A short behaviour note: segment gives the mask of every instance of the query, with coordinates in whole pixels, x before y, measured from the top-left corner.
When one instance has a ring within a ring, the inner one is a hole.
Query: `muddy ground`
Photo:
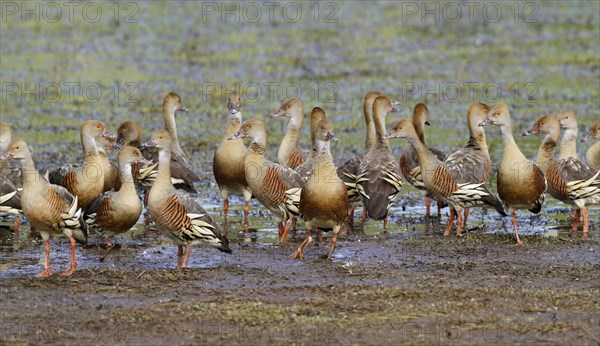
[[[461,238],[440,236],[439,225],[434,220],[429,231],[349,236],[340,239],[333,261],[324,259],[329,245],[328,238],[320,245],[309,245],[305,260],[294,261],[287,258],[304,235],[300,231],[285,245],[272,245],[241,236],[233,246],[234,253],[228,256],[210,248],[193,248],[189,270],[174,270],[176,248],[166,239],[150,231],[121,240],[121,246],[100,261],[106,250],[93,244],[78,249],[79,269],[72,277],[31,278],[40,268],[41,244],[27,240],[24,235],[16,244],[7,228],[2,231],[3,269],[0,279],[1,302],[1,343],[6,344],[323,344],[461,344],[551,344],[598,345],[600,338],[600,238],[595,231],[587,241],[571,236],[566,228],[558,229],[558,237],[524,236],[526,246],[514,248],[512,236],[505,234],[489,234],[476,229]],[[53,269],[62,271],[68,264],[68,246],[62,238],[53,244]]]
[[[102,119],[114,133],[121,122],[134,119],[144,127],[143,141],[163,125],[160,116],[164,93],[176,91],[191,112],[177,116],[179,139],[201,181],[197,185],[199,202],[219,221],[221,201],[212,174],[212,155],[223,134],[228,91],[240,88],[245,119],[265,119],[270,130],[268,157],[273,161],[287,123],[269,118],[287,98],[301,97],[307,114],[315,105],[324,108],[340,140],[331,150],[338,164],[362,152],[364,140],[362,101],[365,93],[376,89],[401,102],[402,112],[388,115],[387,127],[410,114],[415,104],[425,102],[431,111],[431,125],[426,130],[427,143],[449,154],[467,143],[466,112],[472,101],[509,104],[517,143],[528,158],[534,158],[542,139],[538,136],[520,137],[540,116],[571,108],[577,113],[581,134],[600,116],[599,3],[590,1],[491,2],[483,6],[457,2],[463,16],[453,21],[455,2],[427,4],[441,8],[436,14],[426,13],[423,2],[414,16],[406,12],[413,2],[383,1],[341,1],[301,2],[305,13],[296,24],[281,16],[282,3],[273,21],[261,1],[262,20],[223,21],[219,14],[204,18],[201,2],[181,1],[167,7],[163,1],[120,1],[120,18],[115,18],[116,2],[96,2],[104,10],[99,22],[90,22],[80,11],[88,6],[68,6],[61,2],[40,3],[42,21],[33,14],[8,14],[0,22],[0,76],[5,86],[0,104],[0,118],[30,144],[39,170],[83,161],[78,128],[84,119]],[[99,261],[107,250],[95,247],[95,236],[90,237],[90,246],[77,248],[79,267],[72,277],[32,278],[41,268],[42,244],[30,241],[26,224],[17,243],[8,229],[0,227],[0,344],[138,344],[261,344],[552,345],[596,345],[600,343],[600,207],[590,208],[591,231],[589,240],[569,236],[566,206],[548,197],[541,215],[519,214],[525,246],[515,248],[509,219],[475,210],[468,227],[476,228],[460,239],[442,237],[439,225],[424,221],[422,195],[406,184],[391,218],[388,237],[381,235],[381,223],[368,222],[365,236],[343,237],[339,242],[332,262],[324,259],[329,243],[309,249],[303,262],[287,259],[303,237],[303,228],[287,245],[275,245],[276,226],[269,212],[253,202],[250,223],[255,230],[249,238],[232,231],[233,255],[206,248],[193,248],[189,270],[175,271],[175,245],[145,228],[142,220],[130,234],[116,240],[123,246]],[[68,248],[64,237],[53,241],[52,264],[56,272],[68,266]],[[503,155],[499,129],[488,129],[487,139],[494,167]],[[392,141],[393,154],[398,157],[406,142]],[[241,210],[238,199],[229,218],[239,221]],[[301,144],[308,148],[307,118]],[[53,21],[57,5],[62,11],[62,21]],[[577,143],[581,158],[590,144]],[[494,20],[496,6],[501,6],[501,15]],[[12,220],[1,220],[0,226],[8,226]],[[17,3],[19,9],[36,7]],[[71,22],[69,8],[76,10]]]

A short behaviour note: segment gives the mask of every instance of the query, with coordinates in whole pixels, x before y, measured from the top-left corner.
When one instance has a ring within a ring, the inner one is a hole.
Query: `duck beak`
[[[286,114],[285,113],[282,109],[279,109],[278,111],[271,114],[272,117],[280,117]]]
[[[430,126],[431,126],[430,122],[429,121],[425,121],[425,125]]]
[[[396,138],[396,137],[393,131],[389,131],[391,132],[386,133],[384,136],[385,139]]]
[[[585,142],[592,139],[592,135],[593,134],[589,133],[581,139],[581,142]]]
[[[481,127],[490,125],[494,125],[495,123],[493,119],[488,117],[484,120],[480,122],[479,122],[478,126]]]
[[[234,115],[238,113],[240,111],[240,107],[237,105],[233,104],[229,104],[228,107],[230,114]]]
[[[150,140],[148,141],[143,144],[142,143],[142,147],[150,148],[155,147],[157,146],[156,142],[152,141],[154,140]]]
[[[189,112],[188,108],[187,108],[183,106],[182,106],[177,110],[180,112],[187,112],[185,113]]]
[[[8,153],[0,154],[0,160],[11,160],[13,157],[13,155],[7,152]]]
[[[328,132],[326,138],[326,139],[330,141],[339,142],[339,140],[335,135],[330,132]]]
[[[391,113],[392,112],[400,112],[400,108],[398,107],[400,104],[400,102],[398,101],[391,101],[392,109]]]
[[[108,139],[112,141],[113,141],[117,140],[117,136],[116,135],[112,135],[111,133],[106,130],[105,130],[102,135],[103,137]]]
[[[151,163],[152,162],[143,157],[141,157],[141,158],[137,160],[137,164],[138,163],[142,165],[147,165]]]
[[[241,131],[239,131],[233,135],[229,137],[228,136],[228,140],[231,140],[241,138],[245,138],[246,136],[246,134]]]
[[[526,131],[521,135],[524,136],[528,136],[538,134],[541,132],[536,128],[532,128],[532,129]]]

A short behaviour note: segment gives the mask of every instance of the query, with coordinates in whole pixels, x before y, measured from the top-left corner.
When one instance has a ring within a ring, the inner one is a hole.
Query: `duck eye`
[[[20,150],[19,149],[18,145],[17,147],[15,147],[16,150]]]

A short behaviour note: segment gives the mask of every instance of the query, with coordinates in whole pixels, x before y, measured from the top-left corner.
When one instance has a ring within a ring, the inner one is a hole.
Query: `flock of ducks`
[[[345,225],[350,234],[354,228],[354,209],[360,202],[363,206],[361,228],[367,219],[382,220],[385,233],[391,204],[398,197],[404,180],[425,193],[426,215],[430,215],[431,198],[436,200],[438,209],[448,206],[451,214],[443,234],[448,237],[457,219],[456,233],[458,237],[466,224],[470,207],[493,208],[506,217],[505,206],[511,215],[517,244],[522,244],[518,232],[516,211],[523,209],[539,214],[547,193],[572,207],[574,233],[583,217],[583,237],[588,235],[588,205],[600,204],[600,140],[588,149],[585,161],[578,158],[576,148],[578,128],[575,114],[569,110],[540,118],[524,135],[545,135],[535,161],[527,160],[514,141],[509,108],[502,103],[491,108],[482,103],[473,103],[468,110],[467,121],[470,137],[465,147],[449,155],[427,145],[424,135],[424,126],[429,124],[429,110],[423,103],[415,106],[412,119],[403,119],[386,132],[386,114],[398,111],[398,103],[377,91],[368,92],[363,100],[366,134],[364,153],[336,167],[330,149],[330,142],[338,140],[323,109],[316,107],[310,113],[311,148],[306,151],[300,145],[304,114],[302,102],[296,98],[284,102],[271,117],[289,119],[286,133],[279,147],[276,164],[264,156],[269,141],[265,123],[257,118],[243,122],[240,95],[234,91],[229,95],[227,127],[213,160],[213,172],[223,199],[223,217],[226,228],[230,194],[244,197],[244,225],[247,230],[249,202],[253,196],[278,219],[279,242],[284,242],[297,217],[301,217],[306,224],[307,236],[290,258],[301,259],[306,245],[312,241],[314,231],[333,231],[329,259],[333,253],[338,235]],[[9,124],[0,124],[0,216],[15,215],[15,234],[17,238],[21,214],[28,219],[32,229],[40,233],[45,245],[45,268],[38,276],[51,276],[49,235],[62,233],[69,238],[71,254],[70,267],[62,274],[71,275],[77,266],[75,255],[76,242],[86,244],[89,229],[104,238],[108,247],[112,246],[111,238],[127,231],[137,222],[145,207],[154,223],[178,245],[177,268],[187,268],[192,244],[207,244],[227,253],[231,251],[226,233],[194,198],[194,183],[201,179],[193,170],[178,141],[175,112],[187,112],[179,95],[172,92],[165,97],[163,104],[164,129],[154,133],[150,141],[143,143],[141,127],[133,120],[121,124],[116,135],[111,134],[102,121],[86,120],[79,129],[85,159],[80,165],[68,165],[41,175],[36,168],[28,146],[22,139],[13,138]],[[499,127],[503,142],[502,158],[497,167],[497,197],[487,185],[492,169],[484,128],[491,125]],[[390,143],[391,138],[403,138],[407,142],[398,161],[392,154]],[[600,121],[595,121],[584,140],[600,139]],[[116,165],[110,161],[106,152],[119,147]],[[16,174],[6,160],[19,160],[21,171]],[[564,129],[559,156],[555,158],[553,152],[559,141],[560,129]]]

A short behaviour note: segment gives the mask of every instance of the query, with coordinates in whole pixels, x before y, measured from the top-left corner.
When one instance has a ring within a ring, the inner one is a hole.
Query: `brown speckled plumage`
[[[487,188],[483,183],[470,181],[467,175],[462,174],[455,166],[450,166],[440,160],[427,149],[417,134],[411,122],[407,119],[404,119],[395,125],[388,135],[391,138],[398,137],[407,139],[414,148],[417,153],[420,167],[421,165],[423,182],[426,190],[437,200],[448,204],[458,215],[458,220],[457,235],[460,235],[463,226],[461,213],[463,209],[479,206],[490,206],[496,209],[500,214],[505,215],[503,208],[500,202]],[[453,217],[452,213],[444,234],[448,235],[452,226],[452,221]]]
[[[333,134],[333,126],[327,119],[321,119],[315,132],[317,151],[317,156],[314,161],[311,175],[305,183],[300,196],[299,208],[307,228],[307,236],[296,252],[292,254],[291,258],[302,258],[305,245],[311,240],[311,231],[316,231],[317,229],[332,230],[334,234],[329,256],[331,258],[337,239],[338,232],[348,217],[347,211],[349,206],[347,194],[345,185],[338,176],[330,151],[330,140],[337,140]]]
[[[87,229],[82,216],[82,212],[78,205],[77,197],[68,192],[64,187],[51,184],[38,173],[27,145],[23,140],[15,140],[10,144],[7,154],[9,158],[21,161],[24,180],[21,195],[21,201],[23,212],[31,224],[41,235],[45,243],[45,261],[44,270],[38,275],[45,277],[52,275],[49,262],[50,254],[50,247],[49,238],[50,234],[64,234],[69,238],[71,254],[70,267],[63,273],[70,276],[74,271],[77,265],[75,258],[75,241],[85,244],[87,240]]]
[[[388,112],[397,111],[397,109],[387,97],[383,96],[378,96],[373,103],[373,118],[376,130],[376,142],[369,152],[366,153],[360,164],[356,180],[357,188],[360,194],[362,203],[367,210],[369,218],[376,220],[387,220],[388,210],[391,204],[395,199],[399,192],[402,185],[398,164],[391,152],[388,141],[385,137],[385,117]]]
[[[267,131],[264,123],[259,120],[252,119],[245,122],[237,133],[229,138],[234,139],[247,137],[251,139],[245,162],[245,169],[246,179],[254,197],[262,204],[271,211],[280,223],[280,242],[285,241],[289,227],[288,220],[299,214],[298,206],[302,185],[302,181],[299,175],[292,169],[266,160],[264,155],[267,142]]]
[[[155,183],[149,192],[148,207],[150,214],[161,230],[177,244],[180,250],[178,254],[178,267],[186,267],[191,250],[190,245],[205,244],[214,247],[223,252],[231,253],[228,240],[221,228],[208,214],[201,205],[185,191],[175,189],[171,182],[171,175],[170,168],[172,140],[168,132],[163,130],[155,133],[149,145],[159,149],[159,165]],[[181,252],[184,245],[186,246],[185,260],[181,264]]]
[[[90,228],[107,238],[127,231],[136,223],[140,216],[142,209],[142,204],[136,193],[132,172],[131,165],[138,162],[144,161],[141,152],[137,148],[130,146],[125,146],[119,151],[118,158],[122,178],[123,176],[122,188],[117,191],[107,191],[92,201],[85,209],[84,219]],[[106,245],[110,244],[109,240]]]
[[[497,183],[497,187],[500,197],[508,207],[509,211],[512,215],[512,219],[517,245],[522,244],[518,232],[517,218],[515,211],[519,209],[527,209],[534,213],[539,213],[545,198],[546,180],[542,171],[538,164],[527,159],[521,152],[514,139],[512,132],[512,126],[510,114],[508,108],[505,104],[497,104],[490,111],[484,121],[480,122],[479,126],[494,125],[499,126],[502,135],[503,145],[502,159],[498,167]]]
[[[84,207],[90,202],[104,191],[105,174],[108,174],[107,160],[103,160],[103,155],[99,151],[96,138],[102,137],[111,138],[112,136],[106,130],[106,126],[101,121],[89,120],[83,123],[81,127],[81,140],[85,156],[85,160],[81,166],[72,166],[68,165],[47,173],[48,179],[50,183],[63,186],[70,192],[78,197],[79,205]]]
[[[302,103],[299,99],[290,99],[283,103],[277,111],[271,115],[274,117],[290,117],[286,133],[280,145],[278,153],[278,160],[279,164],[289,167],[295,170],[298,166],[304,162],[308,153],[300,147],[301,132],[304,118],[304,109]]]

